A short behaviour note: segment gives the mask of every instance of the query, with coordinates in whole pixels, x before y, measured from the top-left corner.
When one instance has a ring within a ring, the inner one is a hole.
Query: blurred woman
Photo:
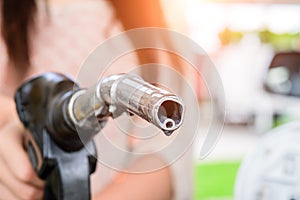
[[[25,131],[16,114],[13,96],[16,89],[23,81],[35,74],[48,71],[56,71],[76,77],[81,63],[98,44],[108,38],[122,31],[120,20],[125,29],[129,29],[144,26],[157,26],[166,27],[162,16],[158,1],[141,1],[137,0],[125,1],[116,1],[90,0],[86,1],[74,0],[50,0],[47,5],[44,1],[30,0],[2,0],[1,27],[2,40],[0,42],[0,103],[1,107],[0,124],[0,199],[42,199],[43,195],[44,183],[35,174],[23,146],[24,136]],[[180,198],[176,194],[183,193],[174,187],[173,173],[168,166],[150,173],[136,174],[118,172],[104,166],[100,166],[92,181],[93,199],[102,199],[159,200]],[[164,164],[163,159],[150,156],[133,162],[130,167],[135,168],[149,162],[160,165]],[[136,66],[136,58],[131,55],[123,57],[119,62],[128,67],[123,72],[129,71],[131,67]],[[138,54],[139,63],[158,62],[157,56],[152,56],[153,60],[149,59],[149,55],[154,55],[146,51]],[[140,11],[139,21],[135,21],[132,9],[134,7]],[[186,194],[186,199],[190,199],[190,192],[182,191]],[[115,10],[120,22],[116,19],[114,11]],[[160,15],[152,15],[154,11]],[[152,16],[157,16],[156,20]],[[158,74],[156,72],[150,76]]]

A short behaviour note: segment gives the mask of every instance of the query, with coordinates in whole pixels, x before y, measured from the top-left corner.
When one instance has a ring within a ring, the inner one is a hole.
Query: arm
[[[119,200],[123,199],[138,200],[142,199],[145,200],[167,200],[172,199],[172,181],[170,172],[170,168],[166,167],[164,168],[153,172],[137,174],[121,172],[116,177],[104,190],[94,195],[93,200]],[[135,162],[132,167],[131,171],[137,168],[141,168],[146,165],[161,165],[163,161],[157,157],[153,156],[151,157],[146,157]]]
[[[125,0],[110,0],[111,3],[115,11],[116,16],[120,21],[125,31],[138,28],[150,27],[169,28],[167,22],[165,18],[163,9],[161,5],[161,0]],[[140,49],[136,51],[140,66],[141,65],[151,63],[169,64],[176,70],[180,73],[184,75],[184,69],[182,61],[179,57],[173,54],[164,52],[157,49]],[[153,82],[153,77],[157,77],[159,71],[154,68],[142,68],[141,75],[147,80],[150,76]],[[163,38],[158,35],[157,41],[162,43],[169,47],[174,45],[171,38]],[[167,62],[161,58],[167,58]]]

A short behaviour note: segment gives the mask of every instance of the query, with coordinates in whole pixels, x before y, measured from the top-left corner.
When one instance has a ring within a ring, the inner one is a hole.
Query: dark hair
[[[30,63],[30,56],[31,50],[30,43],[31,37],[30,39],[31,34],[34,29],[34,19],[37,12],[37,7],[36,0],[2,0],[2,22],[1,33],[5,43],[8,57],[8,61],[11,66],[20,69],[25,69],[29,67]]]

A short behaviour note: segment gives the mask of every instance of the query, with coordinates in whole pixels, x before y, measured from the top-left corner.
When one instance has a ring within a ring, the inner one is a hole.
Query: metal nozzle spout
[[[110,93],[109,97],[106,95],[104,99],[114,107],[117,114],[119,111],[117,110],[126,111],[137,115],[153,124],[162,130],[166,135],[170,135],[174,131],[180,127],[183,121],[184,116],[184,106],[183,102],[177,95],[173,94],[168,91],[155,86],[143,80],[140,77],[132,75],[127,74],[120,76],[116,76],[116,80],[112,84],[110,88]],[[106,85],[100,88],[108,88]],[[103,92],[104,95],[108,92]],[[112,80],[111,78],[108,80]]]
[[[101,117],[105,117],[101,111],[102,110],[110,110],[106,114],[116,118],[125,111],[135,114],[153,124],[162,130],[166,135],[170,135],[174,131],[180,127],[183,121],[184,116],[184,105],[182,100],[178,96],[167,91],[159,88],[143,80],[137,76],[126,74],[118,74],[106,77],[99,82],[95,87],[91,88],[74,100],[74,103],[69,111],[73,112],[76,119],[82,120],[94,113],[99,119],[99,115],[96,113],[102,113]],[[88,105],[95,101],[96,105]],[[92,102],[91,99],[95,99]],[[86,105],[82,105],[83,102]],[[94,110],[94,112],[90,111]]]

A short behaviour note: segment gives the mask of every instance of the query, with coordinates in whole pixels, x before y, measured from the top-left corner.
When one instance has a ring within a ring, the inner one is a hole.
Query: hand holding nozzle
[[[124,112],[129,112],[137,115],[153,124],[162,130],[166,135],[170,135],[173,131],[180,127],[183,121],[184,107],[182,100],[177,96],[167,91],[154,86],[144,81],[140,78],[136,76],[125,74],[112,75],[104,78],[97,84],[88,90],[82,89],[66,76],[54,73],[45,73],[30,80],[23,84],[17,91],[15,97],[18,113],[21,121],[31,134],[26,145],[29,157],[34,168],[40,178],[46,180],[45,196],[43,200],[57,200],[70,199],[75,200],[90,199],[89,179],[89,175],[95,171],[96,167],[96,149],[93,141],[93,137],[105,124],[108,117],[117,117]],[[82,188],[84,192],[78,193],[78,188]],[[79,137],[78,130],[84,134]]]

